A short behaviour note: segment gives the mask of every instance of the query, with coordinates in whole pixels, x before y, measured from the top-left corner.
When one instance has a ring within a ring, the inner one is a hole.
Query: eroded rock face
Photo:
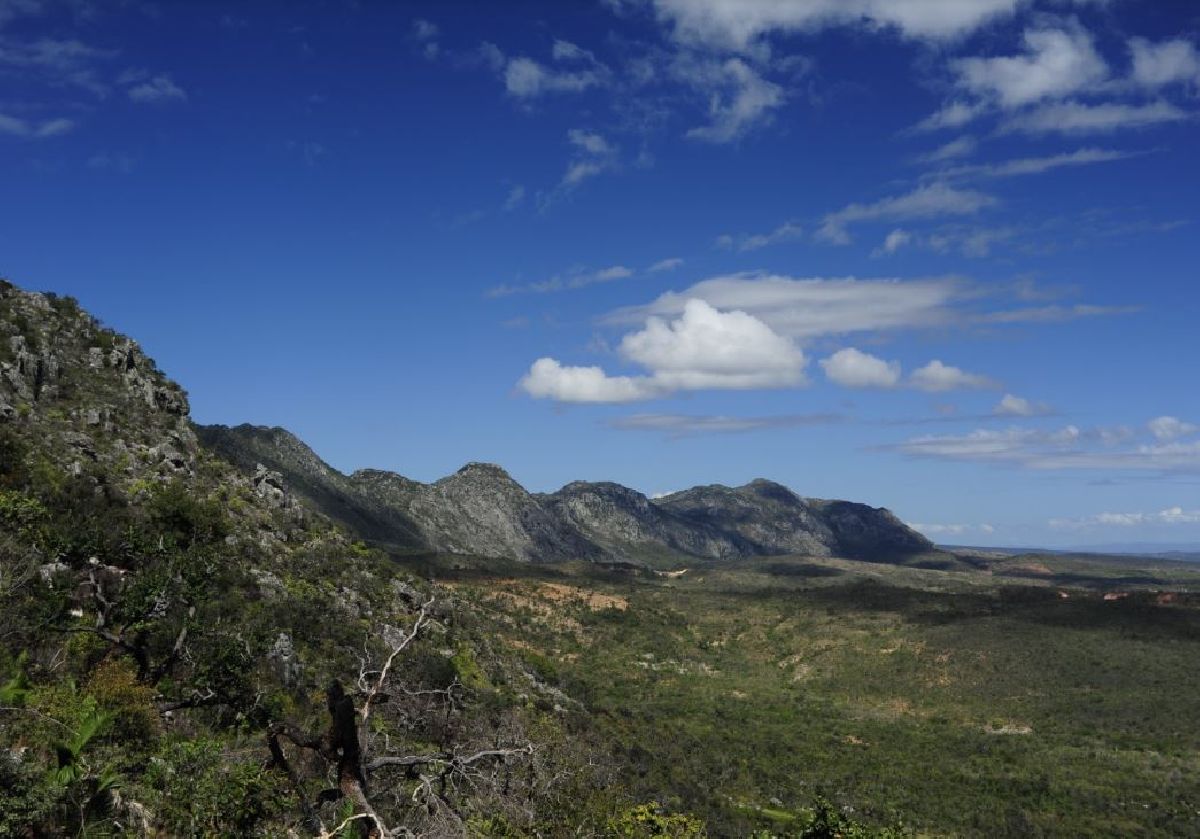
[[[188,420],[188,402],[183,390],[164,376],[136,343],[107,329],[68,298],[23,291],[0,280],[0,422],[39,438],[47,452],[63,461],[59,465],[69,473],[84,474],[93,463],[97,473],[126,475],[131,479],[160,478],[164,480],[194,473],[199,447]]]

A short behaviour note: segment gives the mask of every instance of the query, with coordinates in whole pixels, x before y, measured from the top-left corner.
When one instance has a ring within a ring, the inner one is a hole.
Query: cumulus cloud
[[[128,88],[127,95],[132,101],[145,104],[162,104],[177,101],[187,101],[187,95],[184,90],[174,83],[168,75],[158,75],[146,81]]]
[[[893,388],[899,383],[901,375],[901,366],[899,362],[885,360],[861,351],[851,346],[837,351],[829,357],[818,362],[829,380],[842,386],[856,388]]]
[[[1092,88],[1104,81],[1108,75],[1107,66],[1096,50],[1090,35],[1079,27],[1059,28],[1039,28],[1026,30],[1023,39],[1025,50],[1021,55],[984,58],[962,58],[952,63],[959,87],[979,97],[993,100],[1002,108],[1014,108],[1050,98],[1059,98]]]
[[[854,203],[838,211],[827,214],[816,236],[820,239],[835,244],[847,244],[852,240],[847,229],[852,224],[868,221],[891,221],[977,214],[981,209],[997,204],[996,199],[979,191],[955,187],[939,182],[918,187],[909,193],[885,198],[869,204]]]
[[[787,338],[777,334],[762,321],[742,311],[720,311],[701,299],[686,302],[682,315],[673,321],[651,316],[642,331],[626,335],[621,341],[620,352],[624,357],[654,371],[656,379],[670,387],[686,389],[715,388],[755,388],[793,386],[803,383],[806,360],[802,351]]]
[[[954,278],[935,278],[914,280],[838,278],[799,278],[754,272],[712,277],[678,292],[666,292],[648,304],[621,308],[603,317],[600,322],[613,327],[640,324],[648,315],[671,316],[681,313],[687,300],[700,299],[721,310],[734,309],[750,313],[779,333],[803,342],[824,336],[837,336],[863,332],[882,332],[980,324],[1050,323],[1135,312],[1137,307],[1111,307],[1086,304],[1055,304],[979,310],[984,301],[1006,304],[1006,299],[982,294],[977,287]]]
[[[1200,429],[1197,425],[1183,421],[1173,416],[1161,416],[1150,420],[1147,424],[1148,429],[1158,441],[1169,441],[1194,434]]]
[[[969,373],[935,359],[912,373],[909,378],[909,383],[915,388],[929,392],[942,392],[961,389],[978,389],[995,387],[995,382],[985,376]]]
[[[648,304],[616,310],[604,319],[607,324],[618,325],[639,323],[649,316],[673,316],[681,313],[689,300],[700,299],[720,310],[735,309],[749,313],[782,335],[803,341],[821,336],[860,332],[928,327],[951,322],[956,318],[951,306],[964,294],[960,284],[953,279],[937,279],[902,281],[886,279],[826,278],[797,278],[765,274],[735,274],[707,279],[679,292],[667,292]]]
[[[666,395],[677,390],[774,388],[804,385],[806,358],[800,348],[753,316],[741,311],[720,311],[702,300],[689,300],[678,318],[649,317],[641,330],[625,335],[617,349],[623,358],[646,369],[649,375],[609,377],[600,367],[567,367],[550,358],[538,359],[519,385],[532,396],[574,402],[628,401]]]
[[[565,366],[552,358],[544,357],[535,361],[526,375],[519,381],[518,386],[532,397],[572,403],[620,403],[652,398],[662,392],[646,377],[609,376],[599,366]]]

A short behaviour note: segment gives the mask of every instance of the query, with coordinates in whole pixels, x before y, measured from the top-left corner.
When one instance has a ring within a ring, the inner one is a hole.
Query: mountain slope
[[[242,425],[197,427],[201,442],[249,473],[264,467],[281,473],[287,485],[314,507],[366,539],[392,549],[506,558],[535,562],[560,562],[574,560],[651,562],[798,554],[888,561],[933,550],[933,545],[887,511],[849,502],[804,499],[780,484],[760,479],[737,489],[718,485],[698,487],[655,500],[616,483],[573,482],[554,493],[531,495],[498,466],[475,463],[428,485],[388,471],[366,469],[347,476],[327,465],[295,436],[282,429]]]

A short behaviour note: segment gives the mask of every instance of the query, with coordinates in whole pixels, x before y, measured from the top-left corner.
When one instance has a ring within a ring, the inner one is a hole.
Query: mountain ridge
[[[363,520],[383,526],[363,535],[396,550],[502,557],[533,562],[557,562],[573,560],[643,562],[696,559],[723,560],[755,556],[801,554],[887,561],[935,550],[931,542],[905,525],[888,510],[854,502],[803,497],[784,485],[761,477],[737,488],[716,484],[695,487],[655,499],[615,482],[573,481],[550,493],[530,493],[497,463],[470,462],[448,475],[426,484],[387,470],[365,468],[346,474],[328,465],[295,435],[283,428],[244,424],[195,426],[201,443],[246,471],[264,467],[280,472],[290,489],[326,514],[360,533]],[[391,519],[404,526],[388,527]]]

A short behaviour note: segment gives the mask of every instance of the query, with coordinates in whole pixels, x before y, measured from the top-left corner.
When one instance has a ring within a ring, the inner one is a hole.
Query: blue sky
[[[531,490],[552,490],[572,479],[615,480],[651,493],[769,476],[809,496],[850,498],[889,507],[939,541],[978,544],[1200,543],[1200,393],[1196,390],[1200,76],[1200,8],[1189,2],[974,0],[602,0],[567,3],[172,3],[0,0],[0,271],[23,286],[73,295],[110,325],[134,336],[189,390],[198,422],[280,424],[296,432],[337,468],[381,467],[430,481],[473,459],[499,462]]]

